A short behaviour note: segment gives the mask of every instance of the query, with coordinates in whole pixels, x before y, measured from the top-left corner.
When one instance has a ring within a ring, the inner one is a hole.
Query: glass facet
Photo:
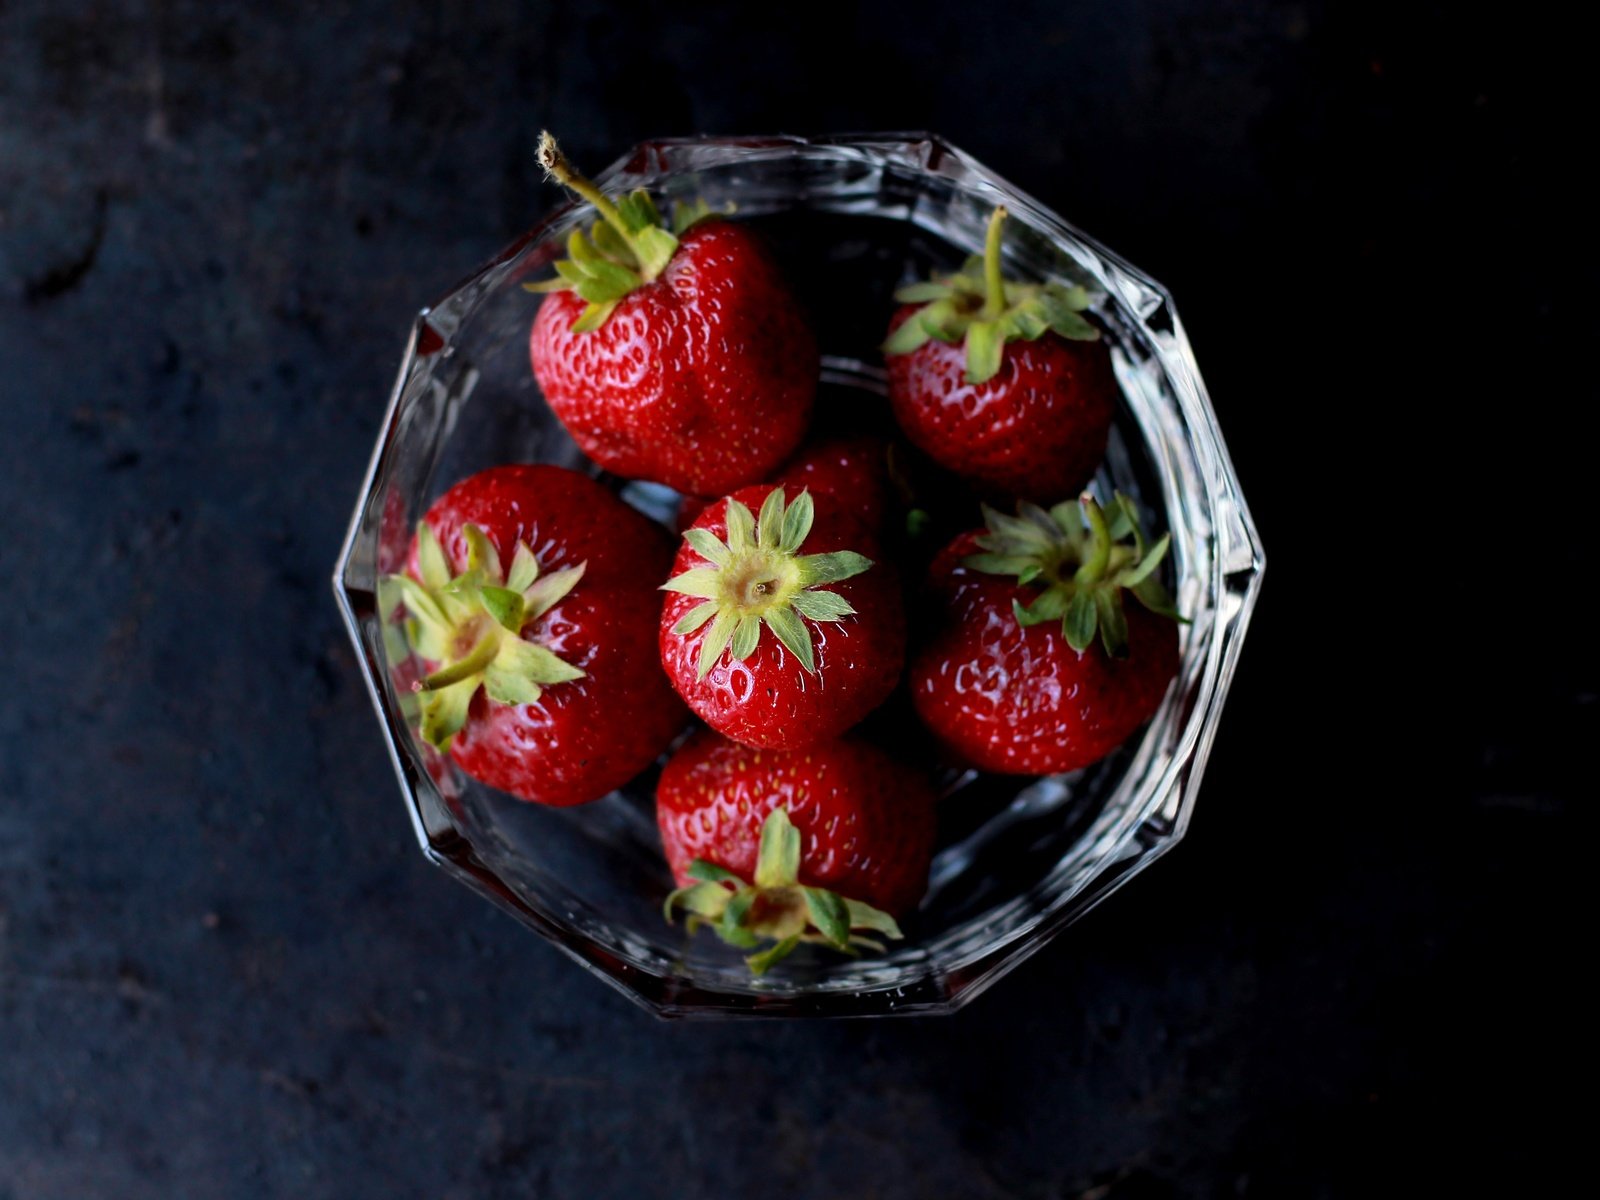
[[[594,472],[544,404],[529,369],[527,335],[539,300],[519,284],[548,276],[571,228],[594,219],[587,205],[563,207],[417,318],[334,579],[337,594],[424,854],[658,1015],[858,1016],[947,1013],[965,1004],[1183,836],[1261,579],[1265,559],[1184,332],[1166,290],[950,144],[927,134],[669,140],[643,143],[596,179],[611,194],[645,186],[662,202],[700,197],[763,229],[813,313],[824,354],[823,389],[881,406],[885,387],[879,348],[896,286],[981,251],[986,220],[996,203],[1008,206],[1007,269],[1022,277],[1084,284],[1110,341],[1124,400],[1097,488],[1132,493],[1146,510],[1146,528],[1172,532],[1171,585],[1183,614],[1181,670],[1154,720],[1111,758],[1081,772],[1038,780],[946,774],[930,893],[886,954],[853,959],[805,947],[758,980],[735,949],[663,922],[660,905],[673,883],[662,857],[653,814],[654,771],[600,801],[568,810],[537,807],[477,784],[421,743],[414,731],[410,696],[394,682],[407,648],[376,606],[377,580],[403,568],[411,532],[431,501],[457,480],[498,463],[542,461]],[[669,525],[679,497],[657,485],[613,481],[628,502]]]

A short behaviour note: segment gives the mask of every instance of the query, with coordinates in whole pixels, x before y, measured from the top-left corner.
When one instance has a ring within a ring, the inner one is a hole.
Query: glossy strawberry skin
[[[1084,767],[1110,754],[1154,714],[1178,668],[1177,623],[1148,611],[1131,595],[1123,594],[1123,605],[1128,627],[1128,656],[1111,660],[1097,640],[1081,655],[1067,644],[1058,621],[1023,628],[1014,617],[1012,599],[1027,605],[1038,592],[1007,577],[982,574],[960,564],[964,557],[979,552],[974,532],[959,536],[939,554],[930,568],[929,590],[940,606],[940,623],[912,662],[909,688],[919,718],[959,760],[984,770],[1011,774],[1055,774]]]
[[[848,738],[797,751],[757,750],[740,745],[709,731],[698,732],[665,766],[657,791],[657,818],[668,863],[680,885],[690,882],[685,870],[693,859],[704,859],[752,880],[755,868],[762,824],[775,807],[783,806],[802,835],[800,883],[828,889],[898,915],[913,909],[926,889],[936,830],[935,796],[927,780],[866,742]]]
[[[816,622],[802,618],[813,633],[815,673],[808,673],[766,628],[750,658],[737,662],[726,652],[703,680],[697,677],[697,657],[709,625],[685,635],[672,632],[673,626],[701,600],[669,591],[661,610],[659,657],[672,684],[694,712],[711,727],[744,744],[760,748],[793,749],[832,739],[858,722],[888,697],[904,668],[905,624],[898,577],[883,557],[875,537],[839,505],[818,496],[814,524],[800,551],[806,555],[851,550],[873,559],[875,566],[859,576],[825,586],[848,600],[857,613],[838,622]],[[726,539],[726,498],[709,505],[693,524]],[[708,563],[685,542],[669,574],[673,576]],[[757,513],[771,488],[763,484],[734,493],[734,497]]]
[[[1105,341],[1073,341],[1048,332],[1034,341],[1012,340],[1005,345],[999,373],[981,385],[965,382],[965,345],[932,339],[909,353],[887,355],[890,401],[896,418],[909,440],[936,462],[998,494],[1050,504],[1077,493],[1092,476],[1104,457],[1118,390]],[[918,309],[903,305],[890,320],[891,333]]]
[[[888,443],[881,438],[866,434],[851,434],[816,439],[802,446],[795,456],[781,467],[773,481],[787,486],[792,494],[806,488],[816,495],[826,494],[836,497],[851,515],[875,533],[880,530],[890,505],[892,494],[888,470]]]
[[[533,550],[542,572],[586,562],[584,577],[557,606],[523,630],[523,638],[540,643],[587,674],[584,678],[547,687],[536,705],[500,705],[480,691],[473,700],[468,721],[452,742],[450,755],[466,773],[488,785],[540,804],[566,806],[597,800],[654,762],[688,718],[664,677],[648,666],[656,642],[657,585],[671,558],[671,545],[664,531],[587,476],[551,465],[517,465],[492,468],[458,483],[432,506],[425,517],[455,570],[467,564],[463,526],[476,524],[508,564],[520,539]],[[410,574],[420,579],[414,538]]]
[[[881,530],[893,497],[888,470],[888,442],[869,434],[850,434],[810,440],[777,470],[770,482],[786,486],[792,495],[803,489],[836,497],[849,513],[874,532]],[[711,501],[697,497],[685,497],[680,505],[677,522],[680,532],[692,523]]]
[[[529,336],[533,372],[549,406],[581,448],[594,462],[619,475],[659,482],[685,493],[714,496],[765,478],[794,451],[807,428],[818,380],[819,358],[814,335],[773,259],[753,231],[736,223],[713,218],[689,229],[662,276],[627,295],[598,330],[573,334],[570,327],[586,305],[572,290],[550,293],[541,305]]]

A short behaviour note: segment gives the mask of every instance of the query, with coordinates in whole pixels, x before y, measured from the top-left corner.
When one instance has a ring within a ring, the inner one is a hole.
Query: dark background
[[[590,2],[285,4],[0,0],[0,659],[0,1200],[297,1197],[1149,1197],[1533,1194],[1576,1162],[1577,1114],[1559,1101],[1592,1049],[1576,969],[1593,937],[1579,930],[1597,725],[1592,593],[1580,580],[1592,538],[1592,240],[1578,167],[1594,154],[1581,39],[1527,4],[1480,18],[1458,5],[1205,2],[674,6],[671,17]],[[553,205],[529,153],[542,124],[596,167],[643,135],[923,127],[940,131],[1171,286],[1187,322],[1272,564],[1190,838],[1172,856],[956,1018],[895,1023],[708,1026],[657,1023],[423,862],[415,847],[326,584],[411,314]]]

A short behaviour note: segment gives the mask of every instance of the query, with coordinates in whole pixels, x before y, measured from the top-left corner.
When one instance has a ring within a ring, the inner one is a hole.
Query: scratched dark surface
[[[5,589],[0,706],[0,1200],[306,1197],[1310,1197],[1537,1192],[1575,1162],[1577,1115],[1554,1098],[1589,1044],[1576,981],[1596,735],[1593,596],[1578,584],[1595,385],[1579,320],[1594,282],[1592,236],[1580,233],[1581,42],[1528,6],[1481,21],[1459,6],[1146,2],[980,6],[684,5],[670,21],[581,1],[239,5],[152,0],[0,0],[0,578]],[[1273,564],[1189,841],[958,1018],[889,1024],[669,1025],[654,1021],[423,862],[414,847],[326,583],[410,315],[552,203],[531,165],[531,137],[545,123],[591,164],[646,134],[931,127],[963,145],[1175,288]]]

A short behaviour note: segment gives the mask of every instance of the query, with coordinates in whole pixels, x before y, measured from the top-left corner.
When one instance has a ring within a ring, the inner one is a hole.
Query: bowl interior
[[[663,922],[660,903],[672,885],[653,822],[654,771],[596,803],[565,810],[527,804],[474,782],[419,743],[412,730],[411,697],[393,683],[406,647],[375,607],[376,580],[401,567],[412,528],[437,494],[472,472],[504,462],[543,461],[595,472],[545,406],[530,371],[526,339],[539,300],[519,284],[548,275],[569,230],[593,213],[566,207],[419,318],[338,579],[424,848],[436,859],[657,1011],[866,1013],[950,1009],[1179,837],[1231,660],[1227,642],[1241,630],[1259,571],[1259,551],[1241,504],[1226,510],[1235,547],[1219,536],[1219,479],[1232,483],[1219,440],[1208,463],[1209,409],[1163,292],[1052,215],[935,138],[881,139],[755,139],[645,144],[601,178],[609,190],[646,186],[664,203],[699,196],[761,229],[811,313],[825,355],[818,423],[891,430],[879,351],[895,287],[978,251],[991,207],[1003,199],[1013,211],[1006,244],[1013,273],[1086,285],[1109,338],[1124,398],[1096,489],[1104,497],[1116,488],[1140,500],[1148,528],[1173,532],[1169,581],[1186,616],[1181,673],[1152,724],[1110,759],[1079,773],[1037,780],[944,772],[940,846],[926,899],[887,954],[854,960],[804,947],[762,980],[752,979],[736,951]],[[679,497],[665,488],[602,477],[636,507],[669,526]],[[868,722],[868,733],[892,743],[920,737],[901,697]],[[942,512],[933,498],[935,520],[949,533],[979,524],[975,506]]]

